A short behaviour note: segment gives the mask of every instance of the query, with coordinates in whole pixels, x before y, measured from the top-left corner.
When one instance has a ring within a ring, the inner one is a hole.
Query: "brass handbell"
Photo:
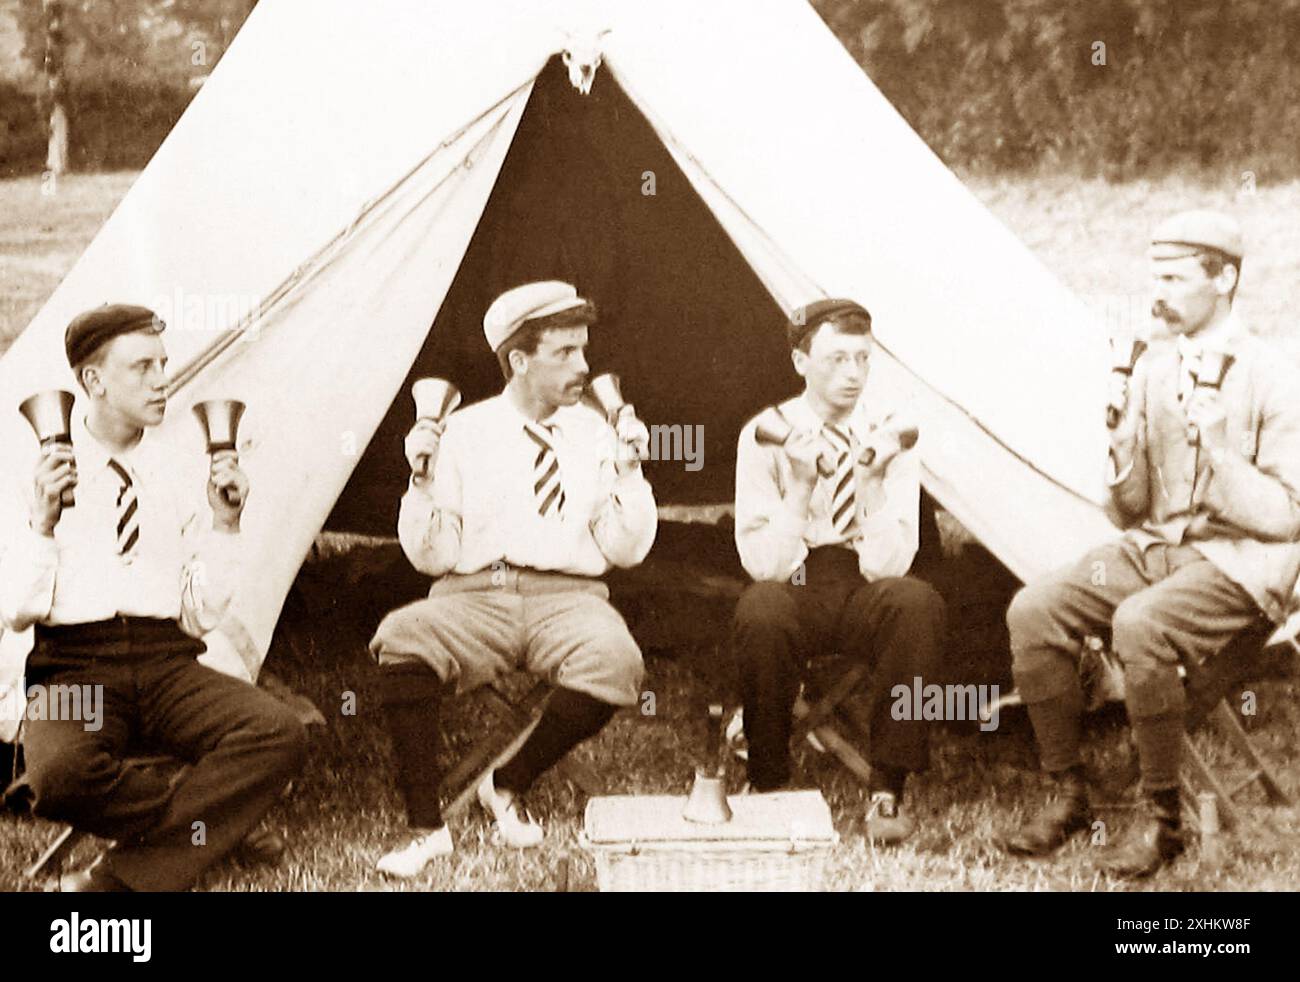
[[[911,450],[919,440],[919,427],[910,422],[891,417],[873,432],[859,457],[860,462],[865,466],[870,466],[879,455]]]
[[[793,427],[775,405],[763,410],[756,419],[755,439],[760,445],[783,446],[794,432]],[[818,455],[817,467],[822,477],[832,477],[835,472],[835,466],[828,454],[824,453]]]
[[[207,453],[211,456],[222,451],[238,451],[238,427],[246,406],[242,401],[230,399],[215,399],[196,403],[192,409],[204,432]],[[222,496],[231,507],[238,507],[241,502],[238,494],[232,487],[222,490]]]
[[[1198,368],[1194,375],[1194,388],[1219,391],[1229,369],[1235,361],[1235,356],[1222,350],[1208,349],[1202,352]],[[1200,443],[1199,428],[1190,422],[1187,427],[1187,442],[1194,446]]]
[[[584,400],[612,424],[625,404],[621,391],[621,384],[619,376],[613,373],[604,373],[591,378],[584,393]]]
[[[412,387],[412,395],[415,403],[417,420],[427,419],[440,424],[457,408],[463,398],[455,385],[445,379],[429,377],[417,380]],[[429,457],[422,455],[418,461],[417,476],[428,477]]]
[[[726,797],[725,759],[722,755],[723,705],[715,703],[709,706],[709,730],[705,763],[697,767],[694,782],[682,814],[687,821],[704,824],[721,824],[732,820],[732,811]]]
[[[18,408],[33,430],[43,450],[58,444],[71,445],[71,417],[75,396],[66,390],[47,390],[33,395],[22,402]],[[75,488],[69,487],[62,492],[61,501],[63,508],[75,507]]]
[[[1137,363],[1147,347],[1147,342],[1140,338],[1131,336],[1126,338],[1113,336],[1110,340],[1111,360],[1111,372],[1130,378]],[[1112,401],[1107,407],[1106,423],[1109,429],[1116,429],[1126,407],[1122,404]]]

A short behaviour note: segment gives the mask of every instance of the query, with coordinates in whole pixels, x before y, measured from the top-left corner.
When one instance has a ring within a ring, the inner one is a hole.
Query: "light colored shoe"
[[[748,752],[744,729],[743,709],[737,708],[733,713],[726,726],[724,733],[726,744],[733,756],[742,761],[748,761]]]
[[[445,825],[439,829],[419,835],[404,848],[390,852],[382,857],[376,864],[377,870],[388,875],[401,878],[411,878],[419,875],[426,865],[433,860],[451,855],[455,849],[449,827]]]
[[[494,820],[503,841],[513,848],[525,849],[540,845],[544,837],[544,829],[517,801],[513,792],[498,792],[494,785],[494,771],[489,771],[479,786],[477,792],[479,802]]]

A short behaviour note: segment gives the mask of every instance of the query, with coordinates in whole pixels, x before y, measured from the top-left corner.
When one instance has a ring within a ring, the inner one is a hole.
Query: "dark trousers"
[[[806,662],[817,653],[831,653],[872,663],[866,712],[870,721],[867,757],[873,765],[907,771],[923,770],[928,764],[928,723],[918,720],[896,720],[891,717],[889,693],[896,684],[911,688],[915,677],[938,680],[946,614],[942,598],[928,583],[909,576],[863,581],[855,552],[841,547],[826,547],[812,551],[804,566],[803,582],[755,582],[740,597],[735,616],[734,639],[749,752],[748,775],[752,787],[763,792],[789,783],[792,712]]]
[[[1248,631],[1264,640],[1272,627],[1251,597],[1190,545],[1153,544],[1144,549],[1127,537],[1089,551],[1075,563],[1026,586],[1014,597],[1007,614],[1016,686],[1030,712],[1044,769],[1054,773],[1081,764],[1080,745],[1084,701],[1079,674],[1082,641],[1089,634],[1108,640],[1123,670],[1126,704],[1140,758],[1144,786],[1151,791],[1177,787],[1187,695],[1177,670],[1182,663],[1191,679],[1231,642]]]
[[[260,821],[304,763],[307,742],[304,727],[287,707],[262,690],[199,665],[194,659],[204,648],[172,622],[122,620],[39,631],[36,646],[28,661],[27,686],[102,686],[100,729],[88,729],[85,720],[25,720],[23,744],[34,814],[117,842],[104,858],[108,872],[136,890],[169,891],[190,888],[202,872],[231,852]],[[171,754],[190,765],[172,780],[152,768],[123,768],[125,755],[143,752]]]

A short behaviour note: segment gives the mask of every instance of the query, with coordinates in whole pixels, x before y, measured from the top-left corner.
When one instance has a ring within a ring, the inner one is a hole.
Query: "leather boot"
[[[1000,844],[1004,850],[1015,855],[1039,857],[1048,855],[1060,848],[1072,835],[1090,827],[1092,819],[1085,779],[1081,768],[1073,768],[1053,776],[1054,791],[1053,798],[1023,825],[1001,837]]]
[[[1170,792],[1147,794],[1143,814],[1121,839],[1104,850],[1098,860],[1099,868],[1111,876],[1127,879],[1148,877],[1183,853],[1185,845],[1181,831],[1177,790]]]

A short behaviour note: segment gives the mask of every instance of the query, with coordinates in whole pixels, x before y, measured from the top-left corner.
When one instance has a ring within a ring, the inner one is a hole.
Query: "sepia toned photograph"
[[[1291,0],[157,0],[0,0],[0,889],[16,912],[37,893],[707,892],[1284,894],[1300,889],[1300,597],[1300,99],[1300,4]],[[1249,955],[1249,924],[1185,918],[1157,897],[1105,922],[1099,950]],[[32,945],[52,952],[145,951],[68,901]]]

